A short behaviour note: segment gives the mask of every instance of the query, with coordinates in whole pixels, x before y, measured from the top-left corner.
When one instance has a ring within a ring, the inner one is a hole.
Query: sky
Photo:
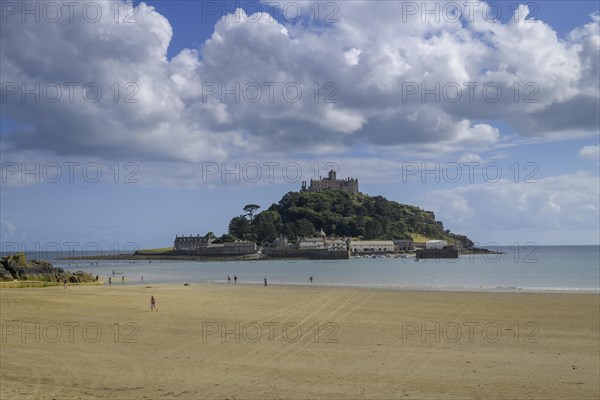
[[[226,233],[229,220],[251,202],[266,209],[287,193],[335,168],[339,177],[358,177],[361,192],[430,210],[453,232],[469,236],[476,244],[600,244],[599,140],[600,136],[600,15],[596,1],[481,2],[337,1],[78,1],[69,6],[60,1],[1,1],[0,35],[1,251],[106,249],[112,251],[171,246],[176,234]]]

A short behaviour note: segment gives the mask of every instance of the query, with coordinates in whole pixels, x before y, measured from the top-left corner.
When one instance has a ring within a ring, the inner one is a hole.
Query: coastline
[[[559,294],[571,294],[600,295],[600,289],[586,288],[564,288],[494,287],[472,287],[450,286],[402,286],[386,284],[368,284],[324,283],[316,282],[310,283],[269,281],[268,285],[273,287],[288,288],[358,289],[380,291],[459,293],[504,293]],[[114,282],[115,287],[150,287],[155,288],[168,287],[192,286],[228,286],[227,281],[223,279],[218,281],[196,281],[176,283],[170,282],[147,282],[129,281],[122,285],[118,280]],[[20,281],[10,281],[0,282],[0,289],[13,289],[59,286],[64,286],[59,282],[31,281],[32,280]],[[69,287],[89,285],[98,286],[106,286],[107,282],[106,277],[101,277],[100,282],[76,283],[69,283]],[[244,281],[240,280],[235,286],[264,287],[263,281]]]
[[[600,295],[600,289],[586,288],[546,288],[512,287],[508,288],[502,287],[472,287],[450,286],[402,286],[386,284],[368,284],[324,283],[316,282],[312,283],[268,281],[269,286],[285,288],[308,288],[355,289],[381,291],[417,292],[466,293],[508,293],[575,294]],[[152,287],[173,286],[182,286],[186,283],[197,286],[227,286],[227,281],[225,279],[216,281],[205,281],[173,283],[171,282],[129,282],[124,286],[131,286],[135,287],[152,285]],[[239,280],[237,286],[244,286],[257,287],[264,286],[263,281],[245,281]],[[114,285],[121,286],[118,282]]]
[[[219,257],[186,255],[145,254],[133,254],[123,253],[123,254],[92,256],[84,256],[62,257],[58,260],[69,261],[76,261],[80,260],[89,261],[101,260],[112,261],[165,261],[191,261],[206,262],[249,261],[264,260],[268,258],[264,257],[260,257],[257,255],[249,255],[236,257],[226,256]]]
[[[280,258],[257,253],[240,256],[209,256],[182,254],[177,254],[168,252],[158,253],[144,253],[140,251],[135,253],[125,253],[109,255],[60,257],[59,260],[72,261],[85,260],[89,261],[100,260],[115,261],[119,260],[130,261],[150,261],[154,260],[161,261],[188,261],[211,262],[230,262],[266,260],[312,260],[312,258],[302,257],[292,257]],[[499,254],[506,254],[505,252],[476,248],[466,250],[461,250],[459,255]],[[412,258],[416,256],[416,252],[400,252],[396,253],[388,253],[384,258],[396,258],[404,255],[408,258]]]
[[[117,285],[93,286],[30,288],[0,291],[0,319],[5,337],[1,350],[0,377],[3,383],[0,393],[1,398],[142,398],[146,397],[213,398],[437,398],[519,398],[538,399],[561,398],[596,399],[599,387],[600,346],[599,342],[600,296],[593,294],[545,293],[440,292],[307,286],[194,284],[188,288],[178,284]],[[159,312],[149,312],[149,295],[156,296]],[[66,326],[73,326],[72,342]],[[62,327],[62,335],[58,337],[56,327]],[[38,342],[34,326],[39,325]]]

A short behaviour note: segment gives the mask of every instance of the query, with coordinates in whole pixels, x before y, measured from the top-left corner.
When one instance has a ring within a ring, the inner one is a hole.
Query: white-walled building
[[[394,252],[394,243],[391,241],[352,241],[350,244],[350,250],[352,254],[359,253],[377,253]]]
[[[325,249],[333,251],[339,251],[347,249],[346,239],[344,238],[330,239],[323,237],[317,238],[300,238],[298,241],[298,249]]]

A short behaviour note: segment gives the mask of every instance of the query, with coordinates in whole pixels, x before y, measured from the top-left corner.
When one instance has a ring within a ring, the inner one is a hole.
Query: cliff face
[[[96,280],[91,274],[80,271],[72,273],[60,268],[54,268],[50,262],[33,260],[28,261],[22,252],[17,254],[0,258],[0,281],[26,280],[35,281],[60,282],[66,279],[69,283],[75,283],[92,282]]]

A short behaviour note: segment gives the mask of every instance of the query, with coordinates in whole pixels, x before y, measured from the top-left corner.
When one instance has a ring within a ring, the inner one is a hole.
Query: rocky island
[[[346,259],[350,257],[377,253],[389,256],[408,253],[426,258],[456,258],[460,254],[474,254],[497,253],[487,249],[476,248],[474,243],[467,236],[456,234],[445,228],[442,222],[437,220],[434,213],[415,206],[395,202],[380,196],[371,196],[359,191],[358,179],[351,178],[338,179],[335,171],[330,171],[327,177],[302,183],[300,191],[290,191],[267,209],[259,212],[260,205],[249,204],[242,208],[244,213],[230,220],[227,233],[217,238],[212,232],[193,235],[176,235],[173,247],[151,250],[139,250],[132,254],[122,254],[91,257],[73,257],[69,259],[170,260],[223,261],[271,258]],[[446,249],[427,250],[427,242],[445,243]]]

